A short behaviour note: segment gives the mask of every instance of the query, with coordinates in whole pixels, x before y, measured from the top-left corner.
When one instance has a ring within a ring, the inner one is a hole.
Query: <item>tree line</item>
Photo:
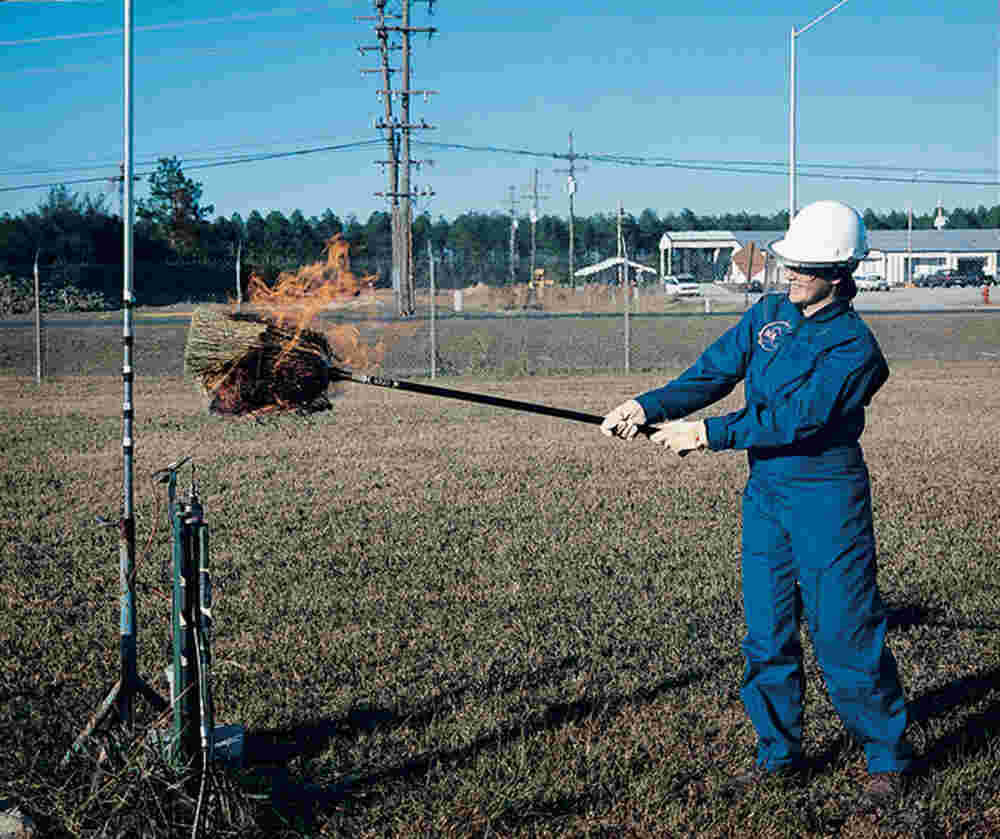
[[[176,299],[223,299],[231,293],[237,256],[246,276],[253,271],[268,277],[323,259],[325,242],[339,232],[350,243],[352,266],[357,274],[375,274],[379,287],[391,286],[391,217],[388,211],[372,212],[364,222],[351,213],[342,218],[330,208],[318,216],[307,217],[300,211],[239,214],[211,219],[215,207],[202,203],[202,185],[185,176],[176,158],[162,158],[149,180],[149,197],[137,201],[133,251],[137,269],[143,265],[145,283],[135,283],[139,302],[172,302]],[[0,216],[0,277],[24,278],[36,260],[52,284],[77,284],[88,301],[103,293],[112,306],[121,284],[123,221],[106,195],[79,195],[56,185],[35,210]],[[473,284],[506,285],[510,280],[510,215],[498,212],[467,212],[451,220],[425,212],[414,217],[412,228],[415,282],[418,287],[428,285],[428,241],[436,255],[435,278],[442,289]],[[660,238],[665,231],[730,230],[786,230],[788,211],[767,215],[745,212],[699,215],[687,208],[661,216],[649,207],[637,215],[623,214],[623,235],[630,257],[656,268]],[[615,213],[601,213],[574,219],[574,261],[577,268],[617,253],[617,217]],[[542,215],[534,225],[535,265],[562,282],[568,277],[569,221],[556,215]],[[1000,228],[1000,205],[949,211],[950,228]],[[519,217],[515,235],[515,282],[527,281],[531,262],[532,226],[526,217]],[[869,230],[906,229],[909,222],[906,211],[877,213],[868,208],[863,215]],[[931,229],[935,215],[934,211],[912,215],[913,229]],[[174,286],[179,275],[186,277],[180,290]]]

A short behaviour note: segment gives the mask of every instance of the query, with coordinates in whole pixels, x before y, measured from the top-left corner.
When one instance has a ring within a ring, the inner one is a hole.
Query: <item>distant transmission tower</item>
[[[426,32],[429,37],[438,30],[434,27],[415,27],[410,25],[410,9],[412,0],[400,0],[401,14],[386,12],[388,0],[373,0],[376,15],[357,19],[373,21],[378,44],[359,47],[359,52],[380,51],[381,67],[362,70],[362,73],[381,73],[382,86],[376,93],[385,108],[384,116],[376,119],[375,128],[384,132],[387,145],[387,160],[375,162],[388,168],[388,186],[386,191],[374,193],[389,200],[392,208],[392,277],[398,312],[401,316],[411,316],[415,310],[412,243],[412,198],[432,196],[433,190],[414,190],[411,186],[411,167],[433,161],[412,161],[410,157],[410,130],[434,128],[423,121],[412,123],[410,117],[410,99],[413,94],[421,94],[426,102],[435,90],[415,90],[410,88],[410,35],[416,32]],[[390,53],[401,50],[401,67],[390,67]],[[392,89],[392,74],[402,72],[400,88]],[[400,99],[400,117],[394,116],[392,102],[394,96]],[[434,0],[427,0],[429,13],[433,11]],[[391,40],[398,35],[402,43]],[[398,25],[389,23],[398,19]]]
[[[579,156],[574,152],[573,141],[573,133],[569,132],[569,153],[565,155],[558,155],[558,157],[565,157],[569,162],[569,169],[555,169],[556,172],[567,174],[567,190],[569,197],[569,272],[570,282],[575,286],[574,270],[575,266],[574,259],[574,198],[577,187],[575,175],[577,171],[586,171],[586,167],[579,167],[574,163]]]

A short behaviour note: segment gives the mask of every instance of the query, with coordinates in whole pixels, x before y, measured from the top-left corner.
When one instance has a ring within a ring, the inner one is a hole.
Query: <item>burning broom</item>
[[[313,330],[288,328],[271,319],[249,314],[231,314],[195,310],[185,354],[185,372],[200,378],[203,389],[212,397],[210,410],[217,413],[236,415],[260,410],[291,409],[307,412],[331,407],[324,394],[331,382],[344,381],[478,403],[598,425],[604,420],[602,416],[566,409],[355,372],[336,365],[344,362],[334,353],[326,336]],[[640,425],[638,431],[648,437],[658,430],[655,426]]]
[[[185,352],[185,373],[199,381],[213,413],[233,415],[290,409],[306,413],[331,407],[325,393],[331,383],[340,380],[478,403],[600,425],[602,416],[548,406],[357,373],[337,365],[368,366],[373,358],[379,358],[385,346],[377,345],[373,355],[359,342],[356,330],[334,337],[342,353],[335,353],[326,335],[305,326],[321,308],[359,293],[361,283],[350,270],[346,243],[338,235],[328,242],[328,260],[279,277],[272,288],[255,275],[251,277],[250,300],[274,314],[228,313],[199,308],[194,311]],[[648,438],[658,429],[644,424],[637,429]],[[363,282],[371,285],[375,277],[364,277]],[[290,308],[299,310],[297,315],[286,311]]]

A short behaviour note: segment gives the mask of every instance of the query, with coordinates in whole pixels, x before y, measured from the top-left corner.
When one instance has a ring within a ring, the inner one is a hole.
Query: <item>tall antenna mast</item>
[[[134,219],[133,196],[133,147],[134,131],[133,108],[133,13],[132,0],[125,0],[124,89],[125,110],[124,119],[123,201],[124,244],[123,251],[124,280],[123,293],[123,441],[123,505],[120,525],[121,633],[121,667],[118,703],[119,717],[128,731],[133,727],[133,689],[137,682],[137,649],[135,585],[135,533],[133,471],[134,442],[133,437],[133,316],[134,296],[133,273],[133,231]]]
[[[133,474],[133,342],[133,224],[134,220],[133,203],[133,40],[134,18],[131,0],[124,0],[124,101],[123,220],[124,224],[123,345],[123,433],[122,438],[123,462],[122,512],[117,524],[119,532],[120,610],[120,663],[119,678],[63,759],[63,766],[114,710],[127,735],[132,736],[135,728],[134,699],[139,692],[160,712],[170,705],[138,676],[137,657],[137,632],[135,582],[135,528]],[[100,525],[112,526],[116,524],[98,517]]]

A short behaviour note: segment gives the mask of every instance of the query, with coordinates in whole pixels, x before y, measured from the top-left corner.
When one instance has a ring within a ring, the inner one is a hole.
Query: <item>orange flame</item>
[[[359,297],[363,290],[373,295],[377,275],[360,277],[351,270],[349,244],[340,233],[336,233],[325,243],[326,261],[306,265],[294,272],[282,272],[271,287],[256,273],[250,275],[248,286],[248,298],[252,304],[262,309],[278,326],[295,329],[293,335],[283,347],[276,366],[299,345],[303,331],[311,325],[321,311],[346,306]],[[345,363],[358,369],[365,369],[381,362],[386,348],[381,340],[373,348],[361,341],[359,330],[354,327],[341,325],[324,330],[339,358]]]

